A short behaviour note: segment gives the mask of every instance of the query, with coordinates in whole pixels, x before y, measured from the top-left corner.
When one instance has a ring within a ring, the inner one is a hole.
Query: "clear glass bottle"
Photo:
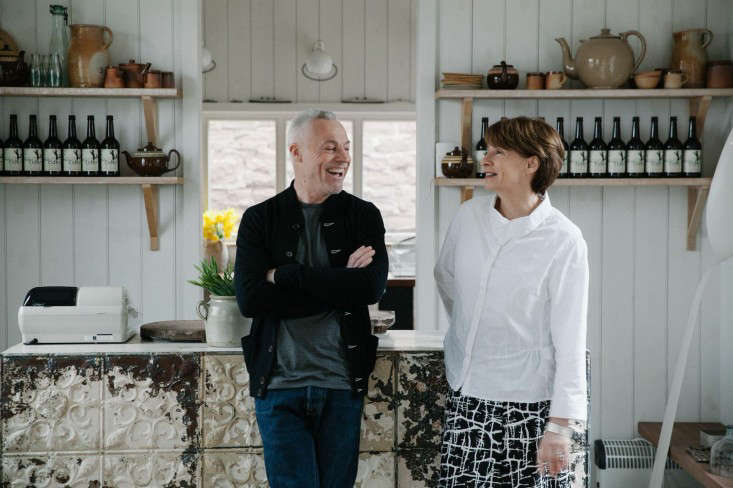
[[[32,87],[42,87],[42,78],[41,55],[38,53],[32,53],[30,59],[31,59],[30,76],[30,83]]]
[[[50,54],[58,54],[61,71],[60,86],[69,86],[67,59],[70,40],[70,34],[68,24],[68,8],[61,5],[50,5],[50,12],[52,15],[52,31],[49,48]]]
[[[713,474],[724,477],[733,477],[733,425],[727,425],[727,429],[726,436],[718,441],[712,446],[710,456],[710,469]]]

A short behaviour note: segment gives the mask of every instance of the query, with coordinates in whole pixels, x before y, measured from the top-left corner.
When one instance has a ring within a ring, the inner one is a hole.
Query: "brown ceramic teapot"
[[[508,65],[505,61],[501,61],[501,64],[495,65],[488,71],[487,78],[487,86],[492,89],[513,89],[517,87],[519,80],[519,76],[518,72],[513,65]]]
[[[126,151],[120,152],[125,155],[128,166],[137,174],[141,176],[159,176],[167,172],[172,171],[178,168],[180,164],[180,155],[177,150],[171,149],[167,154],[157,147],[150,141],[146,146],[131,154]],[[174,167],[169,168],[168,163],[173,152],[176,156],[176,163]]]
[[[118,66],[124,75],[126,88],[143,88],[145,79],[145,75],[151,67],[151,63],[135,63],[135,59],[130,59],[128,63],[122,63]]]
[[[637,31],[632,30],[624,32],[619,35],[612,35],[609,29],[603,28],[600,34],[585,40],[581,40],[581,45],[573,58],[566,40],[562,37],[554,39],[561,45],[563,53],[564,72],[572,79],[578,79],[590,88],[617,88],[625,84],[644,59],[646,48],[646,42],[644,36]],[[641,42],[641,51],[636,60],[627,38],[632,35],[638,37]]]

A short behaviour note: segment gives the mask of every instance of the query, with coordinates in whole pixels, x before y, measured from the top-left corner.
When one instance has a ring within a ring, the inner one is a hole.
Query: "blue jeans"
[[[310,386],[301,388],[269,390],[263,398],[255,398],[255,409],[258,426],[263,441],[265,464],[269,485],[273,488],[352,488],[357,474],[361,418],[364,395],[345,390],[337,390]]]

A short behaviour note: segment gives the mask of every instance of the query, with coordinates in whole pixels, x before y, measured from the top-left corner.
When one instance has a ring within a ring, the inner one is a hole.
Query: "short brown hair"
[[[560,137],[556,130],[544,121],[521,116],[514,118],[504,118],[488,127],[488,141],[491,145],[516,152],[525,158],[536,156],[539,160],[539,167],[531,182],[532,191],[539,194],[544,194],[546,190],[556,179],[560,170],[565,151]]]

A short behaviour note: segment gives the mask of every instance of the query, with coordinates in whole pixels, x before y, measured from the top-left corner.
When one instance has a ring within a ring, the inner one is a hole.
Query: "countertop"
[[[50,344],[30,345],[18,344],[11,347],[2,352],[3,356],[45,355],[50,354],[60,355],[121,354],[174,353],[241,354],[241,347],[214,347],[208,346],[204,343],[192,342],[154,342],[140,339],[139,335],[135,335],[125,343],[106,344],[102,343],[90,344]],[[439,351],[443,349],[443,332],[424,332],[395,330],[379,335],[379,351]]]

